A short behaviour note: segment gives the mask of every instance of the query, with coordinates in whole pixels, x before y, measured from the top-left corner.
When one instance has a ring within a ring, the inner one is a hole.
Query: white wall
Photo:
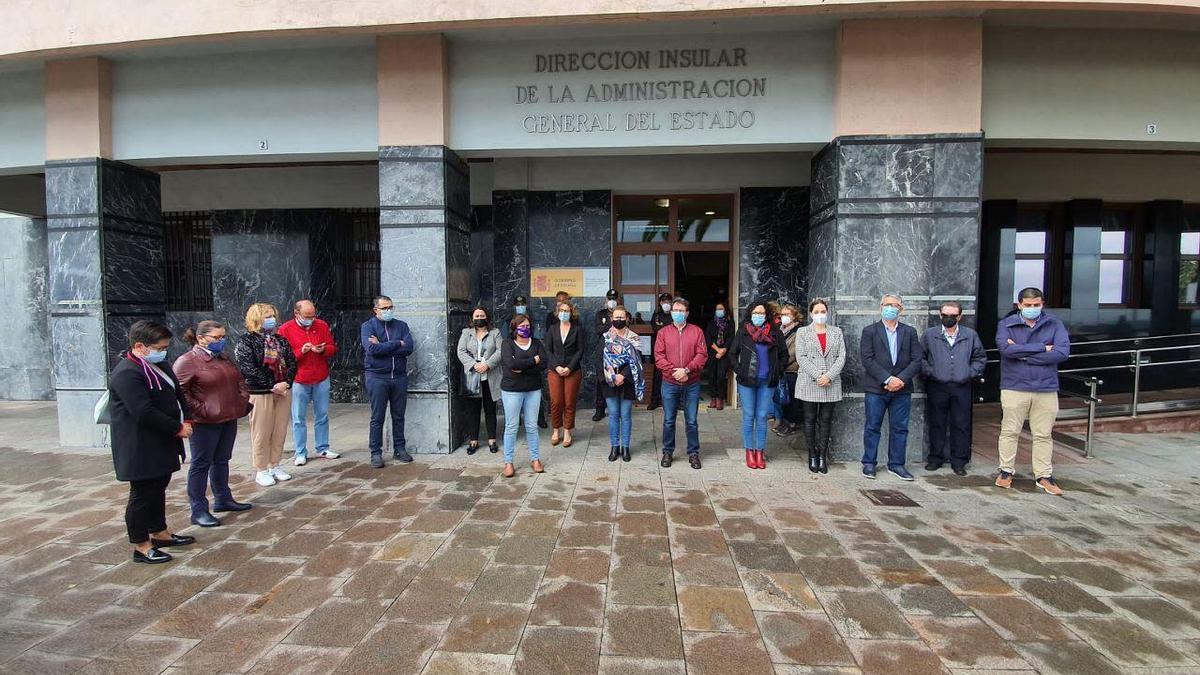
[[[378,206],[378,171],[375,163],[365,165],[239,168],[235,169],[171,170],[161,172],[163,211],[286,208],[362,208]]]
[[[1099,198],[1116,202],[1126,201],[1137,202],[1158,199],[1170,199],[1200,202],[1200,154],[1136,153],[1003,152],[986,152],[984,171],[984,199],[1018,199],[1024,201],[1062,201],[1079,198]]]
[[[376,56],[372,47],[347,47],[332,49],[271,51],[116,61],[114,73],[114,158],[131,161],[149,158],[303,154],[322,153],[377,152]],[[268,150],[258,150],[259,140],[268,141]]]
[[[34,70],[0,73],[0,171],[39,168],[45,163],[45,131],[44,80],[43,71],[39,68]]]
[[[988,139],[1046,139],[1200,143],[1200,34],[1194,32],[1042,29],[1007,27],[995,27],[984,30],[983,125]],[[1146,135],[1147,123],[1158,124],[1157,135]]]
[[[497,158],[493,165],[493,190],[517,190],[611,189],[617,193],[690,192],[732,192],[742,187],[804,186],[809,184],[811,152],[776,152],[751,154],[697,154],[508,158]]]

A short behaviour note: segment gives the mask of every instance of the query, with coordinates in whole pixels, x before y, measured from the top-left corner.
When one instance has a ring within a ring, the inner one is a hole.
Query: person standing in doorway
[[[659,331],[671,324],[671,294],[663,292],[658,297],[658,304],[653,313],[650,320],[651,330],[651,353],[653,353],[654,345]],[[652,411],[662,406],[662,387],[663,377],[661,372],[656,367],[653,373],[650,399],[647,410]]]
[[[546,361],[547,377],[549,387],[552,435],[550,444],[556,447],[561,440],[565,448],[573,444],[572,432],[574,428],[576,406],[582,379],[581,369],[585,339],[575,307],[568,301],[562,301],[557,306],[556,322],[548,325],[544,343],[548,356]]]
[[[542,376],[547,360],[547,354],[543,345],[533,337],[533,326],[528,317],[517,313],[510,322],[510,332],[512,339],[504,341],[501,347],[501,365],[502,369],[501,394],[505,416],[503,477],[508,478],[515,476],[514,462],[520,417],[524,417],[526,441],[529,449],[532,470],[536,473],[544,472],[539,450],[539,432],[535,420],[542,393]]]
[[[833,414],[836,403],[842,399],[841,373],[845,364],[846,350],[841,329],[829,323],[829,301],[817,298],[809,303],[810,324],[798,331],[795,340],[795,356],[798,368],[795,396],[804,406],[804,426],[810,473],[828,473]]]
[[[295,303],[293,318],[280,327],[279,334],[289,342],[297,360],[297,376],[293,387],[291,413],[295,451],[294,462],[297,467],[307,463],[307,407],[311,400],[314,416],[314,431],[316,456],[329,459],[338,459],[340,454],[330,449],[329,431],[330,377],[330,364],[339,349],[328,324],[317,316],[317,308],[310,300],[304,299]]]
[[[736,376],[739,400],[742,407],[742,427],[746,467],[753,469],[766,469],[765,450],[767,435],[767,418],[769,407],[789,359],[786,342],[766,303],[754,303],[748,309],[745,320],[734,336],[731,349],[731,366]]]
[[[708,351],[708,366],[710,381],[710,391],[711,399],[707,408],[718,410],[723,410],[728,390],[729,359],[727,355],[735,331],[731,319],[727,316],[728,308],[724,302],[717,302],[714,311],[714,317],[709,323],[705,332]],[[656,370],[656,381],[660,373]]]
[[[374,316],[361,325],[360,339],[364,353],[365,384],[371,408],[369,432],[369,445],[371,466],[383,469],[382,447],[384,418],[390,411],[393,441],[393,459],[403,463],[411,463],[413,459],[406,449],[405,430],[405,416],[408,386],[407,359],[414,351],[415,345],[407,323],[395,317],[395,309],[391,298],[381,295],[374,299]]]
[[[498,453],[497,438],[497,420],[496,405],[500,400],[500,379],[498,368],[500,364],[500,331],[492,327],[486,309],[480,306],[473,309],[471,325],[463,330],[457,345],[457,355],[463,367],[468,386],[463,393],[466,420],[466,431],[468,440],[467,455],[473,455],[479,449],[480,412],[482,408],[486,425],[489,452]],[[470,382],[478,380],[478,389],[474,390]]]
[[[860,357],[864,374],[865,409],[863,475],[870,479],[876,478],[876,462],[884,414],[889,420],[888,454],[888,471],[902,480],[910,481],[914,479],[906,467],[907,439],[913,386],[923,361],[923,351],[915,328],[898,320],[904,308],[901,297],[896,294],[886,294],[881,298],[880,309],[881,320],[865,327],[860,338]]]
[[[619,294],[617,290],[611,288],[607,291],[605,307],[597,311],[593,328],[593,335],[602,343],[604,336],[611,326],[613,310],[618,306]],[[602,389],[603,378],[603,355],[598,352],[596,360],[596,370],[597,374],[594,399],[595,411],[592,420],[597,422],[604,418],[606,404]]]
[[[655,367],[663,371],[663,452],[660,464],[664,469],[671,466],[676,442],[675,426],[679,410],[683,409],[686,428],[687,450],[690,466],[694,469],[701,469],[698,421],[701,373],[707,361],[707,347],[704,333],[698,326],[688,323],[689,303],[684,297],[673,299],[671,309],[672,325],[661,330],[657,337],[654,350]]]
[[[1058,318],[1044,311],[1044,295],[1041,289],[1031,287],[1020,290],[1017,297],[1019,313],[1002,319],[997,330],[996,343],[1000,353],[1002,422],[999,440],[999,471],[995,484],[1002,488],[1011,488],[1019,439],[1024,423],[1028,420],[1032,436],[1032,465],[1035,481],[1045,492],[1057,496],[1063,493],[1053,477],[1052,454],[1052,430],[1058,410],[1058,366],[1070,356],[1070,339],[1066,328]]]
[[[290,414],[291,390],[297,368],[295,357],[287,341],[277,334],[278,312],[274,306],[266,303],[254,303],[247,311],[244,323],[247,332],[239,336],[235,349],[235,360],[247,386],[253,406],[249,416],[253,464],[256,471],[255,481],[262,486],[269,486],[292,477],[280,467]]]
[[[209,320],[199,322],[195,328],[188,328],[183,338],[192,348],[176,360],[175,371],[193,419],[193,433],[190,439],[191,455],[187,488],[191,511],[191,522],[202,527],[219,527],[220,521],[210,513],[207,492],[210,483],[214,500],[213,512],[236,512],[249,510],[252,505],[235,501],[229,486],[229,466],[237,433],[238,420],[251,412],[248,387],[238,368],[226,354],[226,330],[221,323]]]
[[[639,347],[641,338],[628,326],[629,314],[624,306],[619,305],[613,311],[612,327],[605,336],[602,354],[604,364],[602,385],[609,414],[610,453],[608,459],[611,463],[619,458],[627,462],[631,460],[632,407],[634,402],[644,396],[644,377]]]
[[[986,364],[986,352],[977,333],[969,327],[961,325],[962,306],[956,301],[944,301],[939,310],[940,325],[926,329],[921,341],[925,356],[922,367],[927,396],[930,435],[926,471],[935,471],[948,461],[956,475],[965,476],[971,453],[972,381],[983,374]],[[949,452],[947,453],[947,430],[949,430]]]
[[[779,327],[786,344],[786,351],[788,355],[788,362],[779,383],[778,398],[782,400],[782,419],[773,431],[783,437],[789,436],[801,428],[803,415],[802,403],[793,396],[796,386],[798,368],[795,346],[796,336],[802,322],[800,309],[792,303],[783,303],[779,320]]]

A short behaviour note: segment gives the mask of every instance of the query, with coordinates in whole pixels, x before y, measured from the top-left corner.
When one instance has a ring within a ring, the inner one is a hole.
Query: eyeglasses
[[[384,306],[376,307],[377,310],[382,311],[386,311],[394,309],[394,305],[387,305],[389,306]]]
[[[886,303],[881,305],[881,307],[889,307],[899,309],[903,306],[897,303]]]

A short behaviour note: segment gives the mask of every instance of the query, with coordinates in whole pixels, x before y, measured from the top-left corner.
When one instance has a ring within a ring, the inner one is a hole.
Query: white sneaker
[[[340,454],[334,451],[330,450],[325,450],[318,452],[318,456],[323,458],[330,459],[336,459],[340,458]]]
[[[270,469],[270,471],[274,478],[280,481],[286,481],[291,479],[291,476],[279,467],[274,467]]]
[[[296,455],[294,461],[295,466],[304,466],[307,462],[306,456]]]
[[[276,481],[270,469],[256,472],[255,481],[258,485],[265,487],[275,485]]]

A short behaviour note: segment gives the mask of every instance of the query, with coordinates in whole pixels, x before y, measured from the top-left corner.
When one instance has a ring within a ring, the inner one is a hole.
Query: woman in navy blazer
[[[860,341],[860,357],[864,373],[865,413],[863,471],[865,477],[873,479],[876,473],[875,466],[884,413],[889,417],[888,471],[904,480],[913,480],[912,476],[904,466],[907,450],[907,438],[911,398],[915,377],[920,370],[924,354],[916,329],[898,320],[903,308],[902,299],[893,293],[882,296],[880,305],[881,321],[869,325],[863,330]]]

